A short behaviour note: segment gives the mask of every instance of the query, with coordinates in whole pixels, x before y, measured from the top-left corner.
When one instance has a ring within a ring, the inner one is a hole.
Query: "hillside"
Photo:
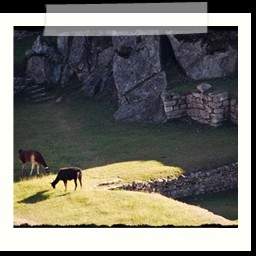
[[[146,179],[164,176],[179,175],[181,169],[163,166],[157,162],[148,162],[121,163],[111,165],[83,170],[83,189],[78,188],[76,192],[73,191],[74,187],[74,182],[68,182],[68,191],[64,193],[64,186],[62,182],[58,184],[55,190],[51,188],[50,182],[56,177],[52,175],[20,181],[14,185],[14,225],[28,224],[31,225],[55,225],[66,226],[83,225],[110,226],[120,224],[131,226],[164,226],[168,225],[177,226],[195,226],[215,224],[216,225],[236,225],[236,223],[214,214],[202,208],[190,205],[171,199],[166,198],[158,194],[154,194],[135,192],[109,190],[102,186],[97,186],[103,181],[113,180],[119,176],[124,184],[137,178]]]
[[[108,105],[100,101],[85,100],[78,92],[72,95],[63,95],[63,101],[57,104],[53,102],[38,104],[27,102],[17,98],[15,102],[14,117],[14,225],[27,223],[34,225],[78,225],[82,224],[111,225],[115,224],[160,226],[165,225],[188,226],[195,226],[207,224],[216,224],[229,225],[233,223],[204,209],[167,198],[157,194],[148,194],[124,191],[108,191],[105,186],[101,187],[96,186],[101,182],[121,178],[123,183],[129,183],[135,180],[146,180],[177,176],[184,172],[200,169],[205,170],[237,159],[237,126],[231,125],[215,128],[184,120],[161,125],[116,122],[113,117],[114,106]],[[41,170],[42,177],[35,178],[21,178],[21,164],[17,156],[17,151],[21,148],[28,149],[33,148],[42,152],[51,170],[55,175],[59,168],[66,166],[80,166],[83,170],[83,179],[84,185],[82,191],[73,192],[74,185],[72,181],[68,183],[68,192],[64,192],[64,186],[61,181],[54,191],[50,184],[56,175],[45,176],[45,172]]]

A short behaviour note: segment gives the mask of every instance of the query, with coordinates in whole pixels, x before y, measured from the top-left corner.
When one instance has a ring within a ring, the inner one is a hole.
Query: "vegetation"
[[[128,161],[143,161],[154,160],[169,166],[177,166],[182,168],[186,171],[192,171],[200,169],[207,169],[237,160],[238,155],[237,140],[237,126],[230,124],[216,128],[210,127],[193,122],[188,119],[169,122],[165,124],[125,123],[115,121],[113,117],[115,106],[106,105],[104,102],[87,100],[77,91],[76,95],[67,97],[63,96],[63,101],[58,104],[52,102],[41,104],[37,104],[15,100],[14,117],[14,176],[16,181],[20,176],[20,163],[17,157],[17,153],[20,148],[26,149],[33,148],[41,151],[52,170],[56,171],[61,167],[69,165],[77,165],[83,168],[87,168]]]
[[[68,182],[68,191],[64,193],[64,186],[62,182],[57,185],[55,190],[51,188],[50,182],[54,179],[53,175],[37,178],[33,178],[15,183],[14,190],[14,224],[18,225],[26,223],[30,225],[66,225],[70,226],[75,225],[103,225],[111,226],[117,224],[122,224],[130,226],[146,225],[153,226],[163,226],[167,225],[182,226],[196,226],[213,224],[226,225],[236,225],[236,222],[230,221],[201,208],[176,201],[157,194],[153,194],[136,192],[107,190],[104,186],[98,186],[100,182],[115,178],[120,177],[124,183],[129,182],[138,178],[143,179],[154,178],[169,175],[177,175],[182,171],[178,168],[169,167],[153,161],[135,162],[128,163],[119,163],[106,166],[87,169],[83,171],[83,190],[78,188],[76,192],[73,191],[74,187],[74,182]]]
[[[222,216],[228,219],[233,220],[237,220],[238,218],[238,191],[239,190],[235,189],[234,190],[230,190],[228,191],[211,194],[209,194],[184,198],[181,200],[186,203],[196,205],[209,210],[214,213]]]
[[[213,214],[203,209],[189,205],[155,194],[148,194],[123,191],[110,191],[103,187],[97,187],[100,182],[121,178],[123,183],[129,183],[135,180],[147,180],[166,177],[175,177],[190,170],[207,169],[237,160],[237,127],[230,124],[217,128],[209,127],[192,122],[187,119],[163,124],[124,123],[115,121],[113,115],[116,107],[100,101],[92,101],[83,97],[78,90],[70,96],[62,92],[63,101],[59,104],[52,102],[41,104],[36,104],[24,101],[20,98],[15,98],[14,115],[14,180],[14,218],[17,225],[22,223],[56,225],[76,225],[80,224],[111,225],[116,224],[160,226],[165,225],[194,226],[208,224],[218,224],[229,225],[234,223]],[[21,164],[18,158],[17,153],[20,148],[29,149],[37,149],[43,154],[52,172],[56,173],[60,167],[69,166],[77,166],[83,169],[83,175],[84,187],[82,191],[73,192],[74,185],[72,181],[68,183],[68,192],[64,192],[64,183],[59,183],[54,191],[51,187],[50,183],[56,175],[44,176],[45,172],[41,171],[43,176],[36,178],[27,178],[21,179]]]
[[[32,225],[105,225],[124,224],[133,226],[140,225],[161,226],[165,225],[184,226],[196,226],[210,224],[233,225],[238,223],[216,215],[204,209],[161,196],[157,194],[142,193],[116,190],[108,190],[106,186],[98,186],[101,182],[117,179],[121,179],[120,183],[129,183],[135,180],[147,181],[153,179],[168,177],[177,177],[185,172],[208,169],[237,160],[238,156],[237,126],[230,124],[216,128],[209,127],[192,121],[188,119],[173,121],[163,124],[156,124],[117,122],[113,117],[116,107],[98,100],[89,100],[81,95],[80,86],[76,81],[72,80],[65,88],[48,85],[50,92],[63,98],[60,103],[51,102],[39,104],[32,103],[24,100],[24,95],[15,96],[14,117],[14,225],[25,223]],[[53,174],[47,176],[43,170],[42,176],[21,178],[21,165],[17,154],[19,149],[36,149],[42,153]],[[83,168],[83,189],[74,192],[74,182],[68,182],[68,191],[64,193],[64,185],[60,182],[54,191],[50,184],[59,168],[66,166],[77,166]],[[24,69],[26,60],[24,54],[25,50],[31,46],[36,36],[15,42],[14,63]],[[176,81],[169,75],[170,89],[185,91],[190,82],[181,75]],[[231,90],[237,90],[233,85],[233,80],[225,79],[210,81],[222,90],[222,86]],[[102,45],[108,44],[109,40],[103,40]]]

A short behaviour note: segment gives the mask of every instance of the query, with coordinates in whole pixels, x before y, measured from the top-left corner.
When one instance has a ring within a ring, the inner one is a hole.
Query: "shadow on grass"
[[[35,204],[35,203],[43,201],[49,198],[49,195],[46,195],[44,194],[50,190],[43,190],[45,191],[41,191],[37,193],[36,194],[29,197],[21,201],[18,202],[20,203],[31,204]]]

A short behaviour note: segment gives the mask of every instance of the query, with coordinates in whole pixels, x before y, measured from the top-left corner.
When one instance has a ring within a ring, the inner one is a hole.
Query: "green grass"
[[[124,123],[115,121],[113,115],[115,108],[98,101],[92,101],[80,96],[76,97],[64,98],[63,102],[58,104],[54,103],[36,104],[25,102],[16,102],[14,112],[14,174],[16,181],[20,176],[20,163],[17,157],[17,153],[20,148],[27,149],[36,149],[42,152],[51,169],[55,172],[61,167],[68,165],[76,165],[83,168],[87,168],[114,163],[139,160],[143,161],[154,160],[169,166],[178,166],[187,171],[192,171],[202,169],[207,169],[237,160],[238,155],[237,140],[237,126],[230,124],[221,127],[215,128],[188,121],[174,121],[163,124]]]
[[[233,220],[238,220],[238,190],[236,189],[234,190],[226,191],[212,194],[208,194],[204,195],[190,197],[184,198],[181,200],[184,202],[205,208],[214,213],[222,216],[228,219]]]
[[[82,224],[111,225],[115,224],[159,226],[166,225],[189,226],[208,224],[218,224],[229,225],[234,223],[198,207],[187,205],[160,195],[139,193],[124,191],[110,191],[103,187],[96,186],[101,182],[121,178],[123,183],[129,183],[135,180],[147,181],[153,179],[178,176],[183,172],[201,169],[207,169],[233,161],[237,161],[237,126],[229,124],[218,128],[214,128],[186,120],[175,121],[164,124],[127,123],[115,121],[113,117],[116,107],[97,100],[92,101],[84,98],[78,90],[71,95],[63,94],[63,101],[57,104],[53,102],[38,104],[23,101],[22,98],[15,98],[14,117],[14,218],[16,225],[21,223],[55,225],[74,225]],[[36,149],[42,152],[52,172],[56,173],[59,168],[66,166],[80,166],[83,170],[84,189],[73,193],[74,183],[68,182],[68,192],[64,192],[63,182],[58,184],[56,190],[51,189],[50,183],[56,175],[44,176],[37,178],[21,179],[21,165],[17,153],[19,148],[28,149]]]
[[[83,171],[83,189],[78,188],[76,192],[73,192],[74,186],[73,182],[68,182],[68,191],[64,193],[64,187],[63,183],[58,183],[55,190],[51,188],[50,183],[55,176],[51,175],[38,178],[33,178],[15,183],[14,190],[14,225],[18,225],[26,223],[30,225],[66,225],[70,226],[75,225],[104,225],[111,226],[117,224],[122,224],[130,226],[146,225],[153,226],[162,226],[166,225],[183,226],[196,226],[213,224],[224,225],[237,225],[237,223],[228,220],[199,207],[190,205],[156,194],[122,191],[112,191],[98,185],[100,181],[109,178],[121,177],[124,183],[129,182],[138,178],[145,179],[152,178],[163,175],[178,175],[180,169],[172,168],[153,162],[123,163],[89,169]]]
[[[174,83],[170,82],[168,84],[168,90],[171,92],[177,92],[182,94],[186,94],[194,92],[198,92],[196,88],[196,86],[200,84],[201,83],[208,83],[212,85],[211,93],[212,92],[223,92],[227,91],[230,95],[231,98],[238,98],[238,81],[237,77],[230,77],[228,78],[209,79],[207,80],[195,81],[186,79],[180,80],[173,82]]]

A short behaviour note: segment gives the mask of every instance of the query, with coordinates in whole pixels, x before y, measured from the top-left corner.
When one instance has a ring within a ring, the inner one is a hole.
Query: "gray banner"
[[[97,27],[93,26],[89,27],[89,26],[84,27],[60,26],[57,27],[53,26],[46,26],[44,32],[44,36],[123,36],[146,35],[155,35],[178,34],[186,34],[203,33],[207,33],[207,26],[200,26],[196,27],[188,26],[184,27],[180,26],[170,26],[172,27],[166,26],[161,27],[155,26],[157,27],[145,26],[128,27],[122,26],[123,27],[113,26],[109,26],[105,27],[103,26]]]
[[[207,2],[186,2],[182,3],[176,2],[178,3],[149,3],[119,4],[78,4],[56,5],[46,5],[46,12],[49,13],[207,13],[208,9]]]

